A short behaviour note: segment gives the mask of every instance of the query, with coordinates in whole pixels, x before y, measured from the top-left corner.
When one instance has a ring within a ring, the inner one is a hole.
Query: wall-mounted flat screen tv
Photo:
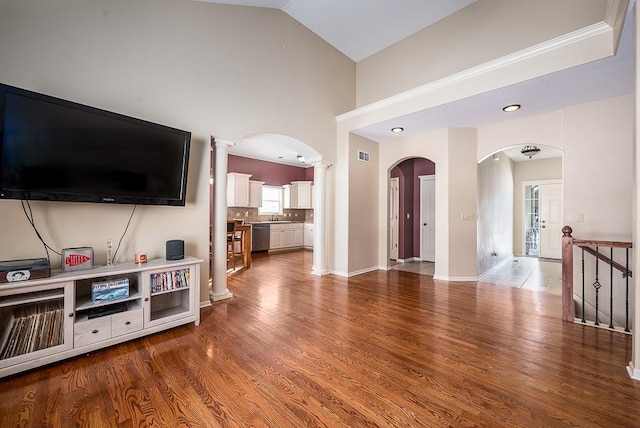
[[[184,131],[88,106],[9,86],[0,84],[0,199],[36,200],[185,206],[188,163],[191,133]]]

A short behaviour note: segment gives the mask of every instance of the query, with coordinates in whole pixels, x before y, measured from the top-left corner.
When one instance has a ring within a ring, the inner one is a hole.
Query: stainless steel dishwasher
[[[270,224],[266,223],[252,223],[252,252],[261,251],[265,251],[269,250],[270,244]]]

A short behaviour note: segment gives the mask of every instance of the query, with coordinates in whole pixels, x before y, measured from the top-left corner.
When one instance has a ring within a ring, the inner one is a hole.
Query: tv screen
[[[0,85],[0,127],[2,131],[0,153],[0,199],[42,200],[184,206],[191,132],[184,131],[5,85]]]

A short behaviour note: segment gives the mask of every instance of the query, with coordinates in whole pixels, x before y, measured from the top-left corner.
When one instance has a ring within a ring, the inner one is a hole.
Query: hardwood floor
[[[0,381],[0,428],[17,426],[88,427],[188,426],[353,427],[395,426],[587,427],[640,426],[640,382],[633,382],[624,371],[631,354],[631,337],[560,321],[561,302],[558,296],[497,285],[433,281],[431,277],[396,271],[379,271],[350,278],[310,276],[312,254],[306,251],[254,257],[252,268],[229,276],[229,288],[235,297],[202,310],[202,325],[181,327],[5,379]]]

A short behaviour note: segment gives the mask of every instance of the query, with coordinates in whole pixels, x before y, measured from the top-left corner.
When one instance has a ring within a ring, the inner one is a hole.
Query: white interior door
[[[390,178],[389,183],[389,196],[390,200],[389,211],[389,228],[390,232],[389,241],[389,258],[393,260],[398,260],[398,244],[399,222],[398,216],[399,210],[399,178],[395,177],[396,178]]]
[[[563,187],[561,183],[555,184],[541,184],[539,190],[540,212],[540,257],[557,259],[561,259],[562,255],[562,238],[563,216]]]
[[[435,174],[428,176],[420,176],[420,236],[420,256],[421,260],[435,262]]]

